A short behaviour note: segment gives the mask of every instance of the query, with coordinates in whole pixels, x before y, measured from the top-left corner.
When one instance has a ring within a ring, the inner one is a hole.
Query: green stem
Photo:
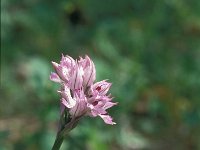
[[[52,150],[59,150],[61,146],[64,139],[69,132],[70,131],[74,128],[75,128],[80,118],[75,118],[73,119],[69,122],[62,128],[60,130],[57,134],[57,135],[56,139],[52,148]]]
[[[59,150],[61,146],[64,139],[64,137],[58,134],[57,138],[56,139],[52,148],[52,150]]]

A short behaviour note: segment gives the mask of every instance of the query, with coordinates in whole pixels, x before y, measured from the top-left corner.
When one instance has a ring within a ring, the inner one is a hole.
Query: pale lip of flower
[[[117,123],[113,122],[111,116],[108,115],[106,110],[111,107],[118,103],[111,102],[112,98],[110,94],[108,96],[107,94],[111,86],[111,83],[109,83],[105,80],[98,82],[94,83],[96,76],[96,71],[95,66],[92,60],[86,55],[84,59],[81,56],[79,60],[75,60],[69,56],[62,55],[62,58],[59,64],[55,62],[52,62],[55,72],[51,72],[50,78],[52,81],[60,83],[62,88],[58,91],[61,95],[61,114],[64,110],[64,107],[66,107],[70,114],[72,118],[89,115],[89,116],[94,117],[98,116],[102,118],[106,124],[110,124],[112,125]]]
[[[75,99],[72,98],[70,93],[70,89],[66,86],[62,87],[65,88],[61,91],[57,91],[61,94],[62,99],[61,100],[63,105],[64,105],[68,108],[73,108],[76,104],[76,103]]]

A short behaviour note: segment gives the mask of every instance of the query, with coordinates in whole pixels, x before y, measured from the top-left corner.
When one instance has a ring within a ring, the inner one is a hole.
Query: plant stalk
[[[59,150],[62,144],[64,139],[69,132],[74,128],[75,128],[80,118],[76,118],[74,119],[73,119],[64,126],[65,127],[61,129],[57,134],[57,135],[56,139],[52,148],[52,150]]]
[[[53,146],[52,149],[53,150],[59,150],[63,142],[64,138],[63,136],[58,134],[55,141]]]

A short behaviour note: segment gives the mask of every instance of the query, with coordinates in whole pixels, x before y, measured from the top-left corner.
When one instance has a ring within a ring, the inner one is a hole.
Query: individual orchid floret
[[[73,69],[69,82],[69,86],[71,90],[76,90],[81,89],[83,82],[83,73],[84,75],[83,69],[80,65],[79,67],[77,63]]]
[[[118,103],[111,102],[112,98],[110,95],[106,95],[111,85],[111,84],[104,81],[101,81],[92,86],[90,91],[89,92],[90,97],[88,99],[88,107],[90,108],[90,112],[88,112],[88,115],[92,117],[100,116],[104,121],[105,123],[113,125],[116,122],[113,122],[111,117],[108,114],[106,110],[111,107],[117,104]]]
[[[74,117],[78,117],[78,118],[82,116],[84,116],[88,109],[87,106],[87,99],[82,89],[80,90],[78,90],[74,91],[74,99],[76,102],[75,106],[70,109],[69,111],[73,118]]]
[[[59,77],[61,80],[66,81],[67,81],[67,77],[68,75],[66,73],[67,68],[65,68],[59,64],[55,62],[52,61],[52,64],[54,68],[56,73]]]
[[[74,59],[69,56],[64,57],[62,54],[62,58],[59,65],[58,63],[52,61],[52,64],[54,68],[57,75],[62,81],[68,82],[73,70],[74,70],[75,64],[76,64]],[[52,77],[54,78],[52,78],[50,77],[51,80],[56,82],[60,80],[56,79],[55,81],[55,75],[54,73]]]
[[[71,57],[67,55],[65,57],[62,53],[62,58],[60,62],[60,65],[65,67],[69,69],[74,67],[76,63],[74,59]]]
[[[91,86],[91,92],[92,90],[93,94],[97,94],[102,96],[105,95],[106,95],[110,88],[112,84],[107,82],[105,81],[107,80],[103,80],[103,81],[98,82]]]
[[[75,106],[76,104],[75,98],[74,100],[71,95],[70,90],[67,86],[62,87],[65,88],[61,91],[57,91],[61,94],[62,100],[61,98],[62,103],[65,107],[69,108],[69,109]]]
[[[83,85],[86,89],[87,87],[92,85],[96,78],[96,71],[93,61],[87,56],[85,56],[85,59],[81,58],[80,58],[79,62],[80,66],[82,66],[84,72],[83,77]]]

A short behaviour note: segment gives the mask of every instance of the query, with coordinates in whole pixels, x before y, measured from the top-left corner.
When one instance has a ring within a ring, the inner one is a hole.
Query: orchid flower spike
[[[84,116],[96,117],[98,116],[102,118],[106,124],[110,124],[111,125],[116,124],[108,114],[107,109],[117,104],[117,103],[112,102],[112,97],[108,92],[111,86],[111,83],[109,83],[105,80],[98,82],[94,83],[96,76],[96,71],[95,66],[93,62],[89,57],[90,56],[85,56],[85,58],[80,57],[80,60],[75,60],[71,57],[67,55],[65,57],[63,54],[60,63],[52,62],[53,68],[54,66],[55,72],[51,72],[50,79],[53,81],[61,84],[61,89],[59,92],[61,96],[61,115],[67,111],[69,114],[71,120],[75,120]]]

